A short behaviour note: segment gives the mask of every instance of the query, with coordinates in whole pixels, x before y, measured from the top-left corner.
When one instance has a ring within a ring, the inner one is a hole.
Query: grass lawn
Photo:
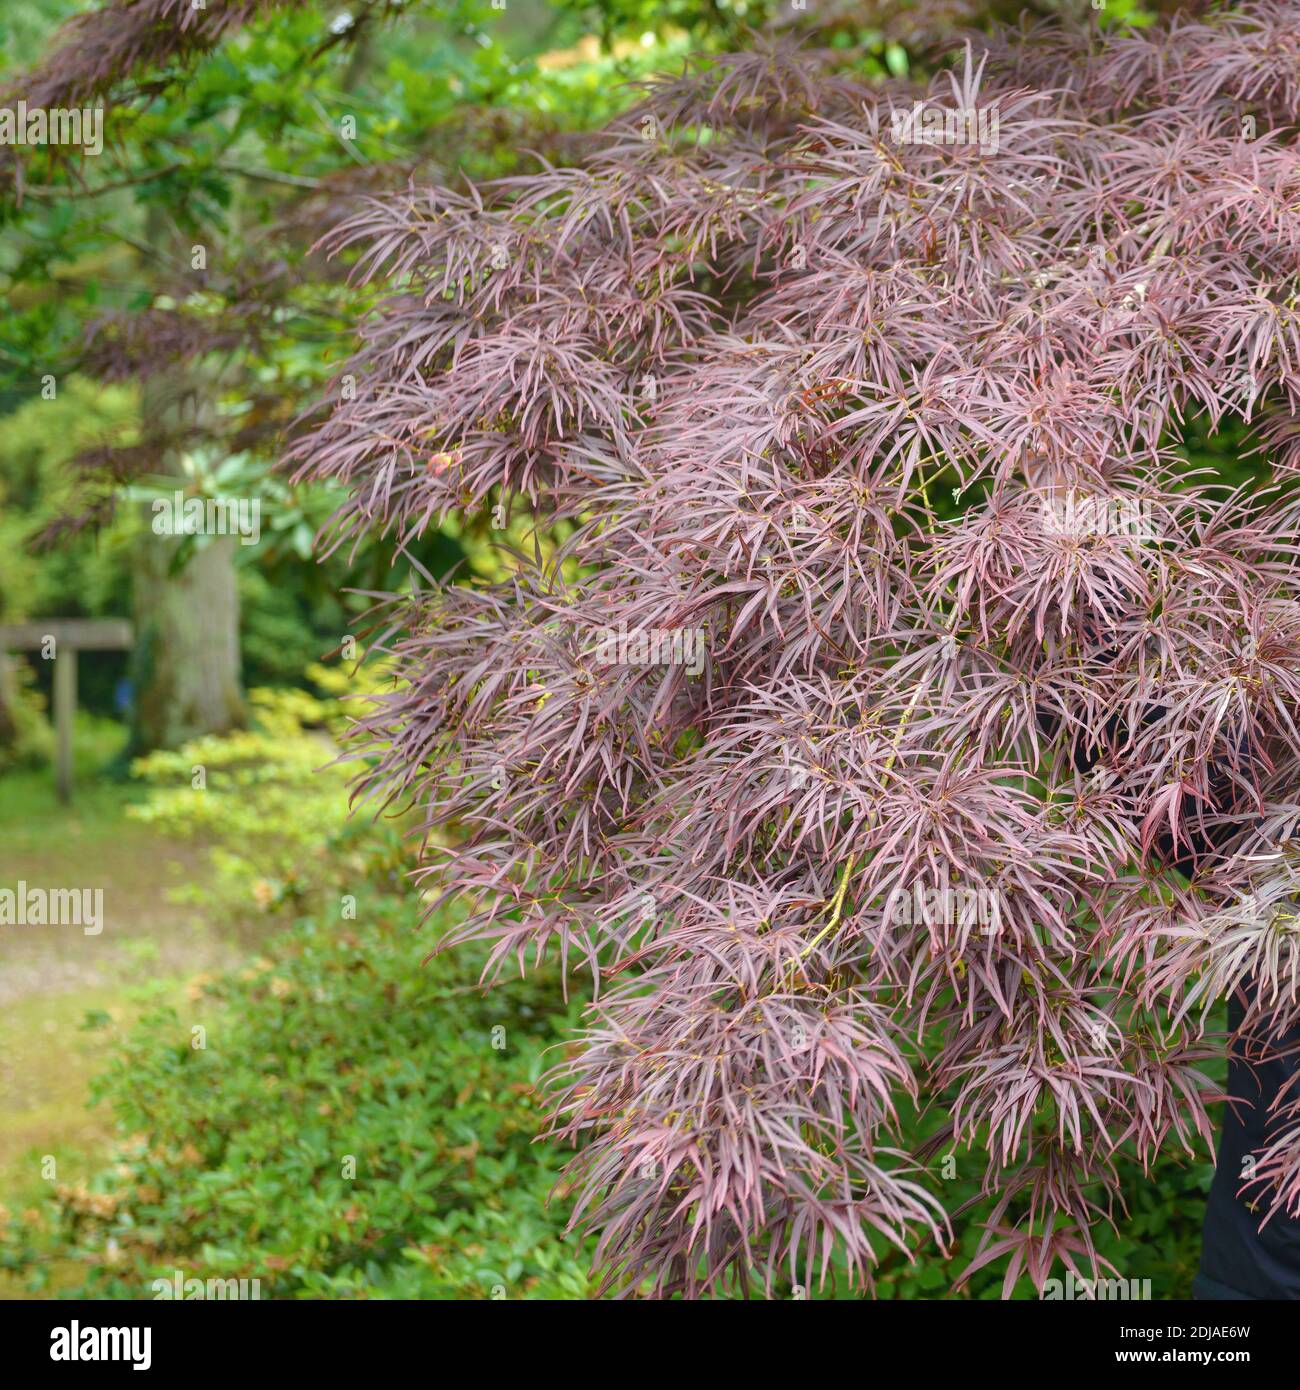
[[[209,872],[205,847],[165,839],[155,830],[125,818],[127,805],[144,797],[143,789],[105,775],[123,745],[124,731],[114,723],[82,717],[76,730],[77,790],[70,808],[57,802],[51,768],[24,771],[0,777],[0,887],[102,888],[104,927],[98,936],[87,936],[75,926],[0,926],[0,1204],[17,1213],[31,1208],[56,1183],[77,1186],[104,1164],[112,1134],[112,1117],[104,1107],[87,1108],[88,1082],[103,1066],[107,1049],[147,1006],[182,1000],[188,979],[232,961],[238,954],[237,935],[223,924],[206,921],[196,907],[171,900],[175,888],[202,882]],[[41,1165],[50,1156],[56,1161],[56,1178],[44,1178]],[[0,1275],[0,1297],[22,1294]],[[111,1022],[92,1031],[82,1026],[88,1015]]]

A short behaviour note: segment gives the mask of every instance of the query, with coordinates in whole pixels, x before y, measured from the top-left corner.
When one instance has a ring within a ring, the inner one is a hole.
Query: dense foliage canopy
[[[1300,1019],[1294,909],[1300,650],[1294,469],[1300,462],[1300,6],[1279,0],[1139,32],[1044,24],[969,43],[929,84],[862,81],[839,53],[766,46],[693,65],[592,141],[575,168],[375,199],[331,241],[381,295],[363,346],[293,456],[304,474],[349,489],[332,544],[382,533],[408,543],[446,514],[532,512],[546,534],[508,583],[422,588],[387,610],[401,682],[365,724],[366,787],[381,799],[417,804],[429,834],[426,871],[475,911],[451,939],[488,938],[498,967],[555,951],[595,989],[590,1029],[557,1074],[556,1129],[579,1143],[573,1174],[611,1286],[666,1294],[816,1280],[833,1256],[865,1282],[883,1247],[948,1236],[953,1215],[893,1137],[902,1101],[931,1105],[934,1152],[978,1164],[994,1203],[979,1256],[1041,1285],[1056,1261],[1095,1272],[1094,1228],[1116,1213],[1118,1156],[1191,1148],[1209,1132],[1208,1006],[1256,981],[1243,1032],[1260,1048]],[[1258,442],[1260,486],[1229,491],[1191,470],[1177,444],[1191,420],[1204,429],[1240,420]],[[1251,1180],[1264,1216],[1300,1205],[1300,1098],[1286,1096]]]

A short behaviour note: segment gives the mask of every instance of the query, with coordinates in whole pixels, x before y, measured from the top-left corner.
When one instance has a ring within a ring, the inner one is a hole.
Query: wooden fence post
[[[0,625],[0,650],[32,650],[44,652],[51,644],[54,663],[54,715],[56,730],[56,786],[60,800],[69,803],[73,789],[73,737],[77,692],[77,654],[79,650],[126,650],[133,645],[131,625],[123,620],[69,620]]]

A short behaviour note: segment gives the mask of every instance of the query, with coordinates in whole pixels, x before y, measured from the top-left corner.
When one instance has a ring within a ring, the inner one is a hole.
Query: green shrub
[[[96,1096],[112,1106],[124,1137],[118,1164],[82,1188],[58,1187],[44,1231],[14,1221],[3,1249],[8,1267],[25,1270],[38,1289],[49,1251],[85,1262],[84,1283],[61,1292],[82,1297],[152,1297],[152,1280],[185,1277],[259,1279],[262,1297],[471,1298],[582,1297],[586,1290],[583,1251],[562,1238],[564,1211],[546,1206],[559,1164],[547,1148],[534,1144],[541,1120],[534,1084],[569,1020],[553,986],[531,980],[484,997],[469,957],[437,957],[425,967],[409,918],[397,913],[364,924],[301,922],[249,967],[195,987],[192,1016],[165,1010],[144,1018],[95,1086]]]
[[[158,751],[135,761],[131,771],[150,788],[146,801],[130,809],[130,816],[171,836],[209,841],[217,881],[180,891],[189,901],[239,915],[337,914],[345,897],[359,903],[376,891],[401,893],[405,863],[400,823],[349,811],[348,784],[355,769],[337,762],[337,739],[352,697],[364,699],[381,677],[347,674],[315,665],[308,667],[307,678],[330,698],[322,699],[300,689],[254,689],[248,696],[254,727],[227,735],[198,738],[173,751]]]
[[[255,728],[142,758],[133,769],[151,790],[130,814],[171,834],[212,839],[217,883],[188,891],[211,911],[282,919],[288,927],[243,969],[190,983],[191,1010],[146,1015],[94,1085],[95,1097],[113,1109],[123,1141],[118,1163],[82,1187],[60,1187],[37,1219],[10,1221],[0,1258],[40,1290],[53,1263],[80,1262],[85,1278],[58,1291],[83,1296],[152,1297],[151,1280],[175,1275],[260,1279],[262,1297],[581,1297],[586,1290],[582,1252],[560,1238],[566,1213],[545,1203],[561,1161],[534,1141],[542,1121],[534,1084],[546,1064],[542,1053],[574,1023],[555,978],[543,976],[485,996],[477,983],[482,958],[466,952],[424,960],[420,899],[405,880],[400,827],[391,820],[348,817],[347,769],[333,766],[339,704],[293,690],[253,692]],[[364,693],[375,681],[312,667],[308,676],[326,694]]]
[[[8,659],[0,651],[0,772],[39,766],[53,758],[54,734],[46,713],[46,702],[35,686],[35,677],[25,662]]]

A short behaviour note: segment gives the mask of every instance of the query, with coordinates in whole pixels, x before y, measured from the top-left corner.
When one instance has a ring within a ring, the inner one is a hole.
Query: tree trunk
[[[196,552],[182,571],[173,575],[170,569],[179,540],[150,533],[142,537],[135,577],[136,648],[134,659],[134,752],[173,747],[199,735],[227,732],[246,723],[240,682],[239,611],[233,556],[235,537],[216,537]]]
[[[134,577],[136,644],[132,662],[133,705],[131,753],[175,747],[197,736],[227,732],[246,723],[240,676],[239,609],[234,562],[235,537],[212,537],[194,550],[183,570],[173,572],[180,538],[154,533],[146,510],[145,526],[139,538]],[[184,489],[175,449],[167,441],[169,432],[211,418],[211,399],[220,385],[206,363],[196,363],[146,380],[142,400],[145,423],[159,430],[160,447],[155,472],[165,478],[176,474],[176,489]],[[153,206],[146,217],[149,243],[163,247],[181,240],[160,206]]]
[[[7,653],[0,649],[0,748],[11,747],[16,742],[18,732],[16,708],[17,696],[16,682],[11,659]]]

